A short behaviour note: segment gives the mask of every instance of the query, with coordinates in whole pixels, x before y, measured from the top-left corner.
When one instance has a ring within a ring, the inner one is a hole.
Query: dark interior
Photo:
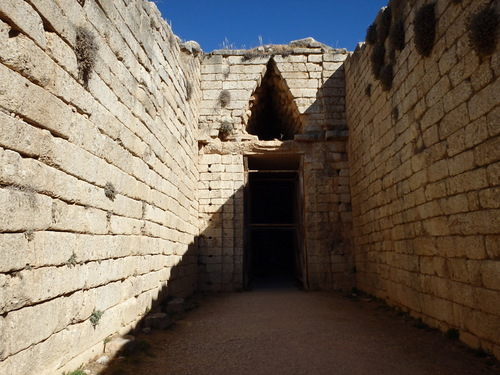
[[[251,274],[252,284],[261,282],[272,283],[293,282],[296,265],[296,256],[298,247],[297,234],[298,219],[297,210],[297,172],[258,172],[249,174],[249,200],[250,205],[249,220],[249,242],[251,254]]]
[[[294,139],[294,135],[302,128],[301,120],[292,95],[280,74],[272,58],[268,64],[266,73],[263,78],[261,84],[254,93],[254,98],[247,130],[251,134],[257,135],[260,140],[290,140]]]
[[[293,175],[287,174],[281,174],[268,173],[264,174],[252,174],[250,184],[252,202],[251,219],[251,224],[295,224],[294,210],[295,190]]]

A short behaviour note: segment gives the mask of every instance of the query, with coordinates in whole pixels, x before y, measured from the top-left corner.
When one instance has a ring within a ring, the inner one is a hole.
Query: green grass
[[[86,375],[86,374],[83,370],[79,369],[75,370],[67,373],[65,372],[63,372],[63,375]]]
[[[104,313],[103,311],[97,310],[94,309],[90,317],[90,321],[92,325],[94,328],[98,325],[100,320]]]

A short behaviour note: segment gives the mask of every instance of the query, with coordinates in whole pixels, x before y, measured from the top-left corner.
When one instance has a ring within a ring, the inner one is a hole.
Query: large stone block
[[[41,88],[35,85],[17,73],[0,64],[0,92],[4,92],[9,94],[0,96],[0,105],[6,110],[28,119],[39,126],[48,130],[55,134],[64,138],[69,138],[71,121],[67,121],[73,117],[73,111],[62,101]]]
[[[4,255],[0,259],[0,272],[5,273],[31,267],[36,264],[35,247],[31,242],[37,237],[34,232],[27,231],[26,233],[4,233],[0,234],[0,253]]]
[[[52,223],[52,199],[47,196],[39,194],[29,186],[13,186],[0,189],[0,204],[3,208],[3,213],[0,218],[0,230],[5,231],[13,232],[20,231],[30,231],[44,230],[50,227]]]
[[[17,30],[20,30],[31,38],[42,48],[46,47],[45,35],[42,18],[40,16],[31,5],[24,1],[20,0],[4,0],[0,5],[0,16],[13,24]]]

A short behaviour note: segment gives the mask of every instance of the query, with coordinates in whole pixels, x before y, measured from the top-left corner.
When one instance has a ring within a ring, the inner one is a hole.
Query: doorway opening
[[[254,155],[246,157],[247,180],[245,198],[246,215],[245,236],[245,283],[246,287],[267,286],[287,286],[297,284],[303,286],[304,265],[302,229],[302,188],[300,168],[301,164],[301,155]]]

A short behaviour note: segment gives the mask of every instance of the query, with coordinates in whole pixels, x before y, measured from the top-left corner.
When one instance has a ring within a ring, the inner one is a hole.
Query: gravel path
[[[185,314],[171,329],[141,337],[152,344],[149,354],[117,361],[105,374],[183,375],[190,374],[273,374],[290,374],[386,375],[390,374],[407,375],[440,374],[450,375],[500,374],[498,364],[490,359],[479,358],[461,345],[445,338],[442,333],[414,328],[409,318],[399,315],[381,303],[364,298],[349,298],[338,293],[320,292],[305,292],[292,288],[257,289],[252,292],[198,296],[199,308]]]

